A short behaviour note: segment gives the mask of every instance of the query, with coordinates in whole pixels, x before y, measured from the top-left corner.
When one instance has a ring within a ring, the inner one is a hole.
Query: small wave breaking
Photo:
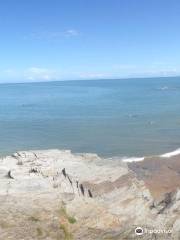
[[[164,86],[158,89],[162,90],[166,90],[170,89],[166,86]]]
[[[153,157],[168,158],[175,156],[180,155],[180,148],[179,148],[174,151],[162,154],[163,155],[150,156]],[[130,163],[133,162],[137,162],[144,161],[145,159],[145,157],[123,157],[122,160],[124,162]]]
[[[124,162],[137,162],[142,161],[146,158],[142,157],[138,157],[140,158],[136,157],[131,157],[127,158],[125,157],[121,160]]]
[[[160,155],[160,157],[165,158],[167,158],[175,156],[180,155],[180,148],[174,151],[170,152]]]

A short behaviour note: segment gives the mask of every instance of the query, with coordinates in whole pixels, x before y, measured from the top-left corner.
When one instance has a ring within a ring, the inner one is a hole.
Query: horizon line
[[[21,81],[23,82],[0,82],[0,85],[11,84],[24,84],[41,83],[46,83],[61,82],[82,81],[94,81],[111,80],[123,80],[144,79],[148,79],[165,78],[180,78],[180,75],[175,75],[177,76],[173,75],[174,76],[170,75],[168,75],[170,76],[155,76],[149,77],[151,76],[141,77],[143,76],[137,77],[126,77],[122,78],[124,77],[116,78],[99,78],[95,79],[97,78],[85,79],[68,79],[50,80],[44,81],[46,80],[34,81],[30,81],[26,82],[25,80],[25,82]]]

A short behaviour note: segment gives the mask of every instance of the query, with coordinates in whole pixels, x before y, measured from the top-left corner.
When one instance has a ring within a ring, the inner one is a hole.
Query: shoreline
[[[80,154],[78,155],[85,154],[89,154],[96,155],[100,158],[113,160],[117,160],[118,159],[122,161],[123,162],[136,162],[143,161],[148,158],[169,158],[180,155],[180,148],[176,148],[176,149],[169,152],[162,153],[158,154],[149,155],[141,156],[123,156],[117,155],[113,156],[98,154],[94,152],[76,152],[72,151],[69,149],[63,148],[65,149],[51,148],[46,148],[44,149],[37,149],[21,150],[15,151],[18,152],[25,152],[42,151],[47,151],[56,150],[65,151],[69,151],[73,154]],[[0,158],[2,158],[10,156],[14,154],[14,152],[9,152],[2,154],[0,152]]]

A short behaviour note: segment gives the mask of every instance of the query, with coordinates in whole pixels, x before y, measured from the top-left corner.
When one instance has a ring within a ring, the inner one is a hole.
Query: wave
[[[168,158],[174,156],[180,155],[180,148],[174,151],[170,152],[160,155],[160,157],[164,158]]]
[[[175,156],[180,155],[180,148],[179,148],[174,151],[162,154],[163,155],[150,156],[153,157],[168,158]],[[124,162],[130,163],[133,162],[137,162],[144,161],[146,157],[123,157],[122,160]]]
[[[142,157],[138,157],[140,158],[136,157],[131,157],[127,158],[125,157],[121,160],[124,162],[137,162],[142,161],[146,158]]]
[[[180,87],[175,86],[175,87],[170,86],[172,87],[164,86],[163,86],[158,88],[157,89],[157,90],[164,91],[170,90],[171,91],[179,91],[180,89]]]
[[[159,90],[166,90],[170,89],[166,86],[162,86],[164,87],[160,87]]]

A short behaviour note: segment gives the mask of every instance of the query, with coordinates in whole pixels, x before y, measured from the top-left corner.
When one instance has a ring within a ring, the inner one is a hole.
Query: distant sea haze
[[[180,78],[175,78],[133,79],[115,80],[71,81],[40,83],[14,84],[0,84],[0,155],[11,154],[16,151],[21,150],[58,148],[59,149],[70,149],[74,152],[87,152],[96,153],[102,156],[109,157],[118,156],[123,157],[140,157],[167,153],[180,148]]]

